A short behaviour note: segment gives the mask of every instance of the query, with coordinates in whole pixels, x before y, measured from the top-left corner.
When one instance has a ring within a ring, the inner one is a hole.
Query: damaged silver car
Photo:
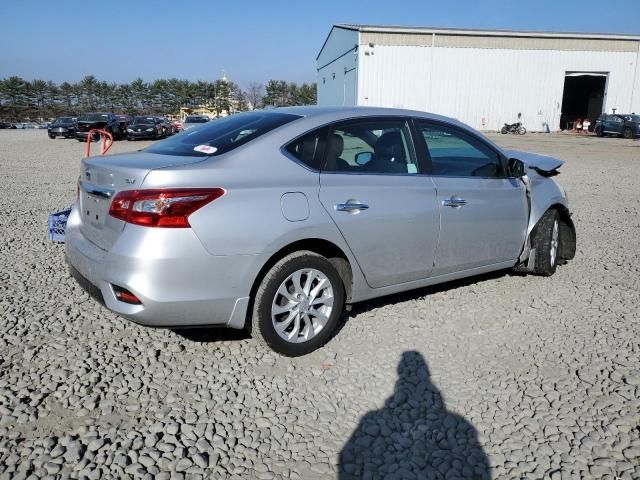
[[[78,200],[67,223],[66,250],[71,270],[80,283],[114,311],[138,323],[158,327],[189,327],[220,326],[246,330],[279,353],[293,356],[309,353],[330,339],[346,304],[501,269],[514,269],[548,276],[576,253],[576,237],[566,194],[554,178],[563,162],[555,158],[501,149],[479,133],[455,120],[421,112],[393,109],[296,107],[244,113],[207,123],[138,152],[83,160]]]

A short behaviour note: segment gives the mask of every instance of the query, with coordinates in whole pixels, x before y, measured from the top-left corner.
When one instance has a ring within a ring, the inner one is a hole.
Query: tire
[[[49,138],[53,140],[57,139],[56,138],[56,136],[54,135],[48,135]]]
[[[533,245],[536,251],[535,264],[533,273],[542,276],[550,276],[555,273],[559,258],[560,246],[560,219],[558,213],[555,209],[549,209],[542,217],[537,224],[533,238]]]
[[[525,135],[526,133],[526,128],[522,126],[517,129],[517,133],[520,135]]]
[[[506,126],[503,126],[501,130],[501,134],[507,134],[508,132],[508,130]]]
[[[279,261],[269,270],[261,281],[254,298],[251,322],[249,326],[251,335],[259,341],[282,355],[293,357],[307,354],[322,346],[331,336],[337,325],[343,309],[345,296],[343,282],[338,272],[327,258],[310,251],[299,251],[288,255]],[[276,323],[281,326],[280,334],[276,329]],[[311,295],[317,287],[316,296]],[[319,300],[315,309],[313,303]],[[310,334],[309,339],[303,338]]]
[[[633,133],[631,129],[629,128],[625,128],[623,132],[623,137],[626,139],[632,139],[633,137]]]

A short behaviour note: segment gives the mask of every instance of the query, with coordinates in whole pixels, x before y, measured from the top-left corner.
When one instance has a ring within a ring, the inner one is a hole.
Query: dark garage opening
[[[568,73],[565,77],[560,122],[560,128],[564,130],[572,127],[574,122],[578,119],[588,118],[590,120],[592,129],[597,118],[602,112],[607,77],[605,73],[597,75],[593,74]]]

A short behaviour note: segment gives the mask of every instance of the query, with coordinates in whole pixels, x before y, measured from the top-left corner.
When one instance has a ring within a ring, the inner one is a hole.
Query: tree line
[[[0,119],[12,121],[44,120],[62,115],[76,115],[93,111],[110,111],[121,114],[176,115],[181,107],[194,108],[207,105],[219,116],[224,113],[232,113],[270,106],[316,105],[316,84],[288,82],[281,80],[269,80],[266,85],[253,81],[244,90],[234,82],[224,79],[213,81],[192,81],[176,78],[155,80],[149,83],[139,77],[130,83],[119,84],[100,81],[92,74],[75,83],[63,82],[59,84],[39,79],[29,81],[17,76],[0,79]]]

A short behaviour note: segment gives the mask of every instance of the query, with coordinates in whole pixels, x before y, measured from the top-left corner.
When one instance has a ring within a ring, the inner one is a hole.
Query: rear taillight
[[[188,217],[198,209],[223,195],[226,191],[221,188],[210,188],[206,189],[158,189],[122,191],[115,196],[110,206],[109,215],[129,223],[151,227],[176,228],[190,228]]]

